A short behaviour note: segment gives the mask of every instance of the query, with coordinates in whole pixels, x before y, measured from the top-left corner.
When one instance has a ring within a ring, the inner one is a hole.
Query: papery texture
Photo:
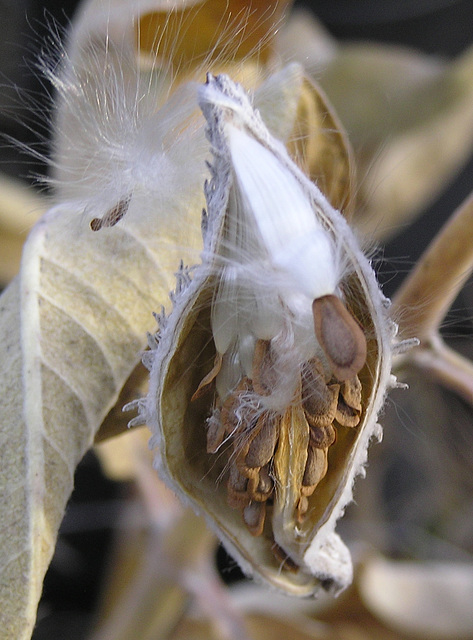
[[[284,59],[299,60],[327,93],[349,136],[355,152],[359,182],[356,223],[371,239],[386,240],[427,207],[468,159],[473,145],[473,102],[472,98],[473,54],[471,48],[454,60],[448,61],[407,48],[379,43],[352,42],[340,43],[330,37],[312,15],[304,12],[293,16],[281,35],[279,48]]]

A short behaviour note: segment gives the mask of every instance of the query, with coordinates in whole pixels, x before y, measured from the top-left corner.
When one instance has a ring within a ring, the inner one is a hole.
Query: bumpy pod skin
[[[322,588],[337,593],[353,579],[350,553],[335,531],[336,522],[352,498],[353,478],[362,473],[370,438],[382,435],[376,419],[391,383],[392,342],[397,328],[388,318],[388,302],[381,293],[372,269],[342,214],[333,209],[321,192],[291,161],[284,146],[271,136],[242,88],[223,75],[208,78],[199,95],[213,157],[210,180],[205,186],[207,208],[202,221],[204,247],[201,264],[189,272],[181,266],[171,314],[160,317],[160,329],[144,361],[151,370],[149,395],[139,403],[140,417],[155,433],[152,444],[159,448],[156,463],[161,475],[183,500],[204,516],[246,573],[290,594],[307,596]],[[351,365],[336,368],[338,335],[355,349]],[[335,315],[338,334],[323,338],[331,323],[316,320],[326,307]],[[297,203],[289,223],[278,209],[278,200],[286,198]],[[245,173],[244,161],[250,152],[259,156],[250,173]],[[261,198],[276,193],[268,214]],[[255,172],[257,188],[249,184]],[[277,191],[283,181],[285,192]]]

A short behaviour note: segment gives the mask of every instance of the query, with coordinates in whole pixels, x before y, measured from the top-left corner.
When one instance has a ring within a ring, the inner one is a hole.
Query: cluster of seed
[[[257,399],[270,395],[275,386],[278,374],[270,340],[258,340],[256,344],[251,378],[244,376],[236,388],[221,402],[217,397],[214,410],[207,423],[207,452],[216,453],[223,444],[227,445],[228,459],[227,501],[230,506],[241,510],[244,522],[253,536],[260,536],[263,532],[267,510],[272,504],[278,480],[275,476],[273,461],[277,450],[280,431],[284,421],[291,420],[289,410],[285,413],[264,409]],[[359,423],[362,409],[361,398],[361,383],[356,375],[342,383],[333,378],[327,381],[322,364],[316,357],[302,364],[294,400],[295,406],[299,406],[300,424],[293,424],[289,427],[305,429],[309,434],[305,465],[296,512],[296,520],[302,522],[309,508],[308,499],[327,472],[329,447],[336,441],[336,426],[354,427]],[[202,381],[193,397],[196,398],[212,385],[221,367],[222,357],[217,355],[213,369]]]

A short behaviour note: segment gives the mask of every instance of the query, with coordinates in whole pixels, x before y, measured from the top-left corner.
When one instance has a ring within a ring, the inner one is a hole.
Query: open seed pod
[[[353,478],[362,471],[370,438],[381,434],[376,420],[391,378],[391,352],[395,327],[387,317],[387,302],[381,293],[373,271],[343,216],[330,205],[321,192],[293,163],[282,144],[271,136],[245,92],[225,75],[209,76],[199,95],[213,155],[210,180],[205,186],[207,208],[202,221],[204,245],[201,264],[190,271],[181,266],[171,314],[160,317],[160,329],[143,361],[151,370],[149,396],[138,403],[140,417],[156,432],[152,442],[158,447],[157,467],[176,493],[205,517],[246,573],[294,595],[310,595],[321,587],[337,593],[352,581],[351,555],[335,531],[335,524],[352,496]]]

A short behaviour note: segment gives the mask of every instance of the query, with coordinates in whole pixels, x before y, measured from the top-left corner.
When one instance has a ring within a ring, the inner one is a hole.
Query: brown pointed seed
[[[268,498],[272,493],[274,488],[274,484],[273,480],[270,475],[269,470],[269,464],[260,469],[259,476],[258,492],[262,495],[265,494]]]
[[[235,434],[246,430],[249,425],[256,423],[255,418],[251,411],[242,409],[242,403],[241,399],[244,394],[251,390],[251,384],[248,378],[244,377],[236,388],[224,401],[221,411],[221,421],[226,427],[226,434]]]
[[[334,420],[337,406],[339,389],[338,385],[327,385],[324,378],[322,365],[315,357],[303,365],[301,378],[302,382],[302,394],[303,408],[308,422],[310,426],[319,427],[323,427],[331,424]]]
[[[335,413],[335,418],[340,425],[348,427],[353,427],[357,426],[360,420],[362,408],[361,401],[361,394],[362,390],[361,383],[356,375],[354,378],[345,382],[341,385],[336,414]]]
[[[243,508],[251,502],[247,492],[248,479],[241,475],[236,466],[231,466],[227,485],[227,502],[231,508]]]
[[[122,199],[103,216],[103,218],[95,218],[90,221],[90,226],[93,231],[98,231],[105,227],[111,227],[117,224],[124,216],[128,210],[131,197],[131,193],[130,195]]]
[[[340,381],[348,380],[354,377],[363,366],[366,360],[366,339],[361,327],[338,297],[331,294],[315,299],[312,305],[315,332],[317,339],[325,354],[335,377]]]
[[[304,517],[308,510],[309,504],[308,497],[304,495],[301,495],[298,501],[296,508],[296,521],[300,524],[304,521]]]
[[[215,408],[214,412],[207,421],[207,436],[206,440],[207,446],[207,453],[215,453],[221,445],[226,435],[226,429],[225,424],[222,423],[221,418],[221,412]]]
[[[273,481],[269,474],[268,466],[266,466],[261,468],[258,472],[248,479],[248,494],[252,500],[263,502],[268,500],[272,496],[274,488]]]
[[[328,449],[322,449],[309,445],[307,455],[307,460],[302,483],[302,495],[310,495],[322,478],[326,475],[328,467],[327,455]],[[310,492],[307,491],[308,488]]]
[[[245,460],[246,466],[253,468],[263,467],[270,461],[273,456],[278,437],[278,429],[279,423],[275,416],[265,413],[260,416],[255,430],[256,434],[251,440]]]
[[[321,449],[328,449],[336,440],[336,432],[332,424],[321,427],[310,427],[309,436],[310,441],[310,445],[316,448]]]

